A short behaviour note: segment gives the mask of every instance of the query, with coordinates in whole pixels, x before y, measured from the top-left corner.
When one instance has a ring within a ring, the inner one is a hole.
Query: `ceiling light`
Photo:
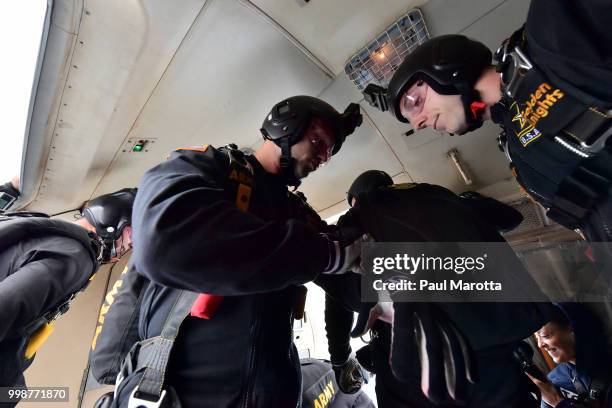
[[[407,55],[430,37],[420,10],[412,9],[400,18],[368,44],[351,57],[345,65],[345,72],[361,91],[369,84],[374,83],[381,86],[386,86],[397,68]]]

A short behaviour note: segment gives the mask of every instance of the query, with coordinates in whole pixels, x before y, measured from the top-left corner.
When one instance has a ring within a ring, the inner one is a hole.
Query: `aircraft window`
[[[16,2],[3,2],[0,6],[0,48],[3,58],[0,67],[0,87],[2,94],[0,101],[0,112],[2,112],[2,130],[0,138],[2,145],[0,152],[0,184],[9,180],[20,172],[23,144],[29,116],[30,102],[31,96],[35,94],[33,87],[37,70],[37,60],[43,36],[48,5],[47,1],[43,0]]]

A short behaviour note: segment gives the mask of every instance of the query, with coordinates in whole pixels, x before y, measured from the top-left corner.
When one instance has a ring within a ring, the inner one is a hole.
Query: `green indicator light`
[[[135,152],[141,152],[143,150],[144,144],[140,142],[137,142],[133,147],[132,151]]]

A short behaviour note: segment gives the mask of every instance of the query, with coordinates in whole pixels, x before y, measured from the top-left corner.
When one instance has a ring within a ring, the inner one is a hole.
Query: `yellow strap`
[[[100,308],[99,314],[98,321],[92,341],[91,349],[95,350],[97,342],[97,339],[101,332],[105,321],[105,317],[115,300],[117,294],[123,284],[123,280],[125,276],[129,269],[127,265],[126,266],[118,278],[113,285],[112,289],[105,295],[104,301]]]
[[[26,359],[31,359],[38,350],[44,343],[48,338],[54,330],[55,321],[50,323],[47,323],[36,332],[31,337],[26,348],[25,355]]]

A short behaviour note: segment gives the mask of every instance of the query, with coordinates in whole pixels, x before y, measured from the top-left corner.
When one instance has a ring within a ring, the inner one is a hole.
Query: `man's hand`
[[[553,407],[557,406],[561,402],[563,401],[563,397],[558,389],[552,383],[548,381],[544,382],[539,380],[527,373],[526,374],[532,381],[540,390],[542,400],[549,405]]]
[[[351,357],[342,365],[333,365],[332,367],[335,373],[337,383],[342,391],[348,394],[352,394],[358,391],[364,383],[368,383],[368,375],[355,358]]]
[[[471,351],[463,336],[443,312],[432,304],[426,303],[414,303],[394,302],[393,340],[390,359],[392,371],[397,378],[404,381],[409,380],[412,375],[415,357],[420,360],[421,374],[421,388],[425,396],[431,401],[437,404],[449,401],[457,403],[466,403],[468,391],[468,382],[472,383],[476,382],[475,373]]]
[[[392,302],[379,302],[376,303],[372,302],[363,302],[360,309],[355,325],[351,332],[351,337],[356,338],[365,335],[372,327],[377,320],[381,320],[390,324],[392,324],[394,311]]]

